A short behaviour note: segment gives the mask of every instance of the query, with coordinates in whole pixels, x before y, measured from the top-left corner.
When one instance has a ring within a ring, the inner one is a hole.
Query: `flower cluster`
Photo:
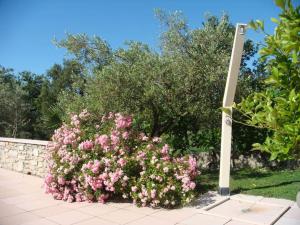
[[[78,201],[97,201],[103,203],[112,198],[126,198],[130,199],[139,206],[166,207],[173,207],[187,203],[194,197],[194,190],[196,186],[195,179],[198,172],[195,159],[191,156],[172,157],[170,147],[157,137],[151,138],[145,134],[137,131],[132,128],[133,117],[116,113],[110,113],[99,119],[94,118],[85,110],[78,115],[71,115],[70,124],[63,124],[61,128],[56,130],[48,147],[47,161],[48,165],[48,173],[45,178],[46,193],[52,194],[55,199],[64,200],[69,202]]]

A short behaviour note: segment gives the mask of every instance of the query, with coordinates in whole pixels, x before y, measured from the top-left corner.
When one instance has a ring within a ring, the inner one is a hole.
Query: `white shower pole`
[[[245,30],[246,32],[246,24],[237,24],[235,34],[233,46],[231,56],[228,74],[226,84],[223,100],[223,108],[225,109],[222,113],[222,125],[221,146],[220,163],[219,186],[219,195],[229,195],[230,193],[229,185],[230,175],[231,154],[232,132],[232,106],[234,99],[241,61],[243,49]]]

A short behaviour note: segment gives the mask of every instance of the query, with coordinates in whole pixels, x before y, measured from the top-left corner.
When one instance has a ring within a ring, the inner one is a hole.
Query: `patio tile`
[[[293,208],[300,209],[300,208],[296,202],[290,207]]]
[[[90,219],[82,222],[80,222],[73,225],[116,225],[118,224],[108,221],[107,221],[103,219],[97,218],[92,218],[94,219]]]
[[[0,192],[0,201],[3,201],[1,200],[5,198],[14,197],[19,195],[23,195],[23,193],[21,193],[15,190],[8,190],[10,191],[6,191]]]
[[[196,214],[192,216],[179,223],[179,225],[197,225],[201,224],[210,225],[223,225],[227,223],[230,219],[214,216],[210,215],[200,214]]]
[[[153,217],[164,220],[171,221],[175,223],[181,222],[183,220],[190,217],[198,212],[199,212],[199,210],[192,208],[182,208],[180,209],[166,210],[162,210],[151,215]]]
[[[99,216],[103,214],[108,213],[119,210],[119,209],[112,206],[102,204],[92,203],[90,205],[76,209],[77,210],[83,213],[89,214],[95,216]]]
[[[130,211],[133,212],[139,213],[145,215],[151,215],[155,213],[159,212],[163,209],[160,208],[156,209],[149,207],[137,207],[137,206],[132,204],[132,206],[128,207],[125,208],[125,209]]]
[[[296,219],[300,221],[300,208],[292,208],[290,209],[285,213],[283,217],[285,218],[289,218]]]
[[[123,224],[128,223],[132,221],[134,221],[143,217],[145,217],[146,216],[140,213],[132,212],[128,210],[124,209],[118,209],[118,210],[100,215],[97,217],[120,224]]]
[[[208,215],[209,214],[219,215],[227,218],[231,218],[235,217],[239,215],[244,211],[248,210],[248,209],[254,204],[250,202],[246,202],[238,200],[231,200],[231,199],[207,211]]]
[[[32,213],[27,212],[25,213],[24,213],[7,217],[1,218],[0,219],[0,224],[7,225],[21,225],[27,222],[33,222],[41,219],[41,218],[37,216],[32,214]]]
[[[23,209],[27,211],[31,211],[33,210],[45,208],[51,206],[60,204],[56,201],[39,200],[32,200],[34,201],[29,201],[21,203],[16,205],[17,207]]]
[[[57,223],[52,222],[46,219],[38,219],[40,220],[36,220],[28,222],[22,223],[22,225],[57,225]]]
[[[78,223],[85,220],[93,218],[93,216],[86,214],[73,210],[71,211],[65,212],[57,215],[46,217],[46,219],[50,220],[58,224],[65,225],[70,225],[76,223]]]
[[[33,214],[43,217],[47,217],[56,215],[69,211],[73,210],[72,209],[62,206],[54,205],[56,206],[52,206],[41,209],[38,209],[31,211]]]
[[[285,206],[279,206],[264,204],[260,203],[256,203],[256,204],[250,207],[249,209],[234,217],[234,219],[239,220],[246,222],[260,224],[264,224],[268,225],[273,223],[278,217],[279,215],[283,213],[286,208]]]
[[[14,215],[18,214],[23,213],[26,211],[15,206],[3,203],[0,203],[0,218]]]
[[[298,225],[300,224],[300,220],[293,219],[289,218],[284,218],[284,217],[282,218],[277,222],[273,225]]]
[[[129,207],[130,207],[134,204],[133,203],[125,202],[108,202],[106,203],[105,204],[105,205],[112,206],[117,208],[122,209]]]
[[[144,217],[134,221],[127,224],[125,225],[174,225],[175,223],[169,220],[165,220],[157,218],[150,216],[146,216]]]
[[[95,203],[83,202],[74,202],[70,203],[65,201],[60,200],[56,200],[52,199],[57,202],[58,202],[59,205],[72,209],[77,209],[88,206],[92,204],[93,204]]]
[[[35,200],[39,198],[38,196],[35,196],[31,194],[21,194],[21,195],[10,197],[4,198],[0,200],[4,202],[4,203],[11,204],[16,204],[14,205],[31,200]]]
[[[256,225],[256,224],[244,222],[233,220],[225,224],[228,225]]]
[[[284,199],[268,198],[264,198],[259,202],[265,203],[278,205],[287,206],[292,206],[294,203],[295,202],[290,200]]]
[[[230,199],[237,200],[245,201],[254,202],[260,201],[265,197],[261,196],[256,196],[244,194],[236,194],[231,196],[230,195]]]

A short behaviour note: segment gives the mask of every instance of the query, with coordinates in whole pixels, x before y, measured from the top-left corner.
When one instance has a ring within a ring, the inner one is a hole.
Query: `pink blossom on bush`
[[[127,140],[129,137],[129,132],[127,131],[123,132],[122,135],[123,139]]]
[[[64,185],[65,183],[65,181],[64,177],[60,177],[62,176],[58,177],[58,182],[60,185]]]
[[[131,127],[133,121],[131,116],[111,113],[102,117],[100,121],[89,120],[90,114],[86,109],[78,115],[72,113],[70,124],[64,124],[53,133],[52,143],[48,145],[48,152],[47,159],[49,172],[45,178],[45,191],[50,194],[56,199],[70,202],[77,201],[99,202],[104,203],[111,198],[118,196],[130,199],[139,206],[148,206],[155,207],[159,206],[168,207],[185,204],[193,198],[196,185],[195,178],[198,173],[196,160],[192,156],[172,157],[170,147],[162,142],[161,138],[157,137],[152,139]],[[102,124],[95,130],[95,124]]]
[[[89,140],[87,140],[79,144],[79,149],[84,150],[91,150],[93,147],[93,142]]]
[[[131,116],[124,116],[119,113],[117,114],[116,115],[116,120],[115,118],[116,127],[117,129],[121,129],[128,128],[130,127],[132,123],[132,119]]]
[[[161,153],[165,155],[169,153],[169,146],[166,144],[165,144],[162,149],[161,152]]]

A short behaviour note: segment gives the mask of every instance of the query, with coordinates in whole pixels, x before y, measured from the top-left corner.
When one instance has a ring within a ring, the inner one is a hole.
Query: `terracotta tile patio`
[[[267,225],[271,224],[280,225],[300,225],[300,210],[293,201],[281,199],[264,198],[259,196],[252,196],[239,194],[228,198],[222,197],[213,192],[208,193],[195,202],[193,205],[180,209],[169,210],[163,209],[140,208],[128,203],[108,203],[104,205],[96,203],[70,203],[53,200],[50,196],[43,193],[42,183],[42,179],[37,177],[22,174],[10,171],[4,169],[0,169],[0,225],[77,225],[114,225],[118,224],[139,225],[225,225]]]

